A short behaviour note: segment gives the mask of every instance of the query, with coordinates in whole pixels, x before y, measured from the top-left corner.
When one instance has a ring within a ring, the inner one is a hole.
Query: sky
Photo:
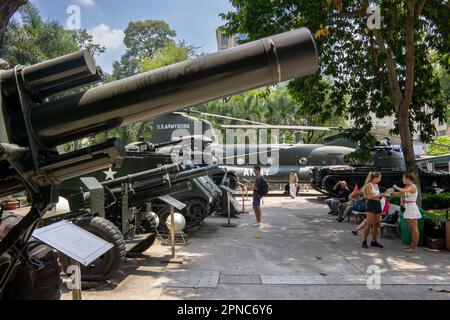
[[[78,6],[80,15],[79,24],[82,29],[86,29],[94,37],[94,41],[106,47],[106,53],[96,57],[97,63],[109,74],[112,70],[112,62],[119,59],[126,49],[123,43],[124,31],[130,21],[139,21],[148,19],[165,20],[177,33],[176,39],[186,41],[188,45],[199,47],[199,53],[209,53],[217,51],[217,47],[215,31],[218,26],[223,25],[224,21],[217,15],[223,12],[233,11],[233,8],[227,0],[93,0],[31,0],[38,8],[45,21],[49,19],[59,21],[63,26],[72,25],[78,21],[73,18]]]

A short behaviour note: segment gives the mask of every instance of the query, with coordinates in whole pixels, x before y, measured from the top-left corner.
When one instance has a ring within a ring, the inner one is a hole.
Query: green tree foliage
[[[0,57],[5,61],[0,64],[0,68],[11,68],[17,65],[27,65],[34,64],[54,58],[77,51],[81,49],[87,49],[92,55],[104,53],[105,48],[93,42],[92,36],[88,34],[86,30],[78,30],[74,31],[65,29],[56,21],[44,21],[41,16],[37,8],[32,3],[24,6],[19,10],[20,22],[15,20],[10,21],[5,34],[3,43],[0,49]],[[83,140],[75,142],[65,146],[65,150],[76,149],[82,146],[88,142]]]
[[[158,49],[153,53],[151,58],[141,58],[139,67],[141,72],[146,72],[176,63],[187,60],[192,52],[193,54],[193,48],[188,46],[184,42],[180,42],[178,45],[170,41],[163,47]],[[105,141],[107,138],[116,137],[120,138],[123,144],[125,145],[137,140],[142,137],[149,139],[151,135],[151,127],[148,121],[136,123],[128,126],[114,129],[96,136],[96,141]]]
[[[187,60],[192,48],[186,47],[184,43],[177,45],[174,43],[170,43],[163,48],[157,50],[153,56],[153,58],[144,58],[141,65],[141,72],[145,72],[153,70],[174,64],[180,62]]]
[[[17,10],[28,2],[27,0],[0,0],[0,46],[2,42],[4,34],[8,25],[10,19]]]
[[[450,153],[450,137],[448,136],[443,136],[434,141],[434,142],[427,150],[428,155],[435,156],[445,155]]]
[[[141,64],[143,59],[148,59],[152,58],[156,51],[165,47],[169,44],[173,44],[175,43],[173,39],[176,35],[176,33],[165,21],[159,20],[146,20],[144,21],[130,22],[125,31],[124,43],[127,48],[126,52],[121,58],[120,62],[116,60],[113,64],[113,71],[112,78],[116,80],[131,76],[139,73]]]
[[[221,15],[227,22],[225,28],[229,34],[247,33],[249,41],[294,28],[303,27],[310,28],[316,39],[320,62],[320,75],[314,75],[291,82],[289,88],[294,97],[302,102],[309,102],[305,107],[325,118],[332,113],[343,116],[349,116],[355,120],[355,127],[348,133],[361,144],[365,156],[376,139],[369,133],[372,127],[371,113],[380,118],[396,115],[397,121],[392,133],[401,135],[406,164],[409,169],[415,169],[415,163],[412,142],[413,122],[417,123],[422,141],[429,142],[435,133],[434,119],[445,119],[446,109],[439,79],[433,71],[433,67],[429,57],[432,49],[436,52],[440,64],[448,73],[450,62],[450,43],[448,23],[450,19],[449,1],[445,0],[399,0],[391,1],[383,0],[373,1],[381,10],[382,22],[381,29],[370,30],[367,26],[369,0],[358,1],[324,0],[317,1],[299,0],[268,1],[264,0],[230,0],[236,11]],[[329,97],[328,103],[324,97]],[[327,83],[324,79],[331,79]]]
[[[336,127],[345,125],[345,118],[331,114],[328,118],[324,119],[319,115],[304,112],[305,108],[303,105],[291,97],[286,87],[282,86],[272,88],[255,90],[237,95],[227,99],[217,100],[196,106],[195,110],[208,113],[215,114],[262,123],[276,125],[310,125],[331,126]],[[295,143],[299,142],[308,143],[321,143],[326,134],[312,131],[308,131],[306,134],[285,130],[281,130],[280,143]],[[215,128],[219,129],[220,125],[227,124],[246,124],[237,120],[233,120],[214,118],[209,118]]]
[[[104,52],[105,48],[93,43],[92,37],[85,30],[73,31],[64,29],[57,21],[43,21],[37,8],[33,4],[29,4],[22,7],[19,11],[21,23],[12,19],[9,24],[5,34],[4,41],[0,49],[0,57],[7,62],[0,67],[6,68],[10,68],[16,65],[27,65],[37,63],[64,55],[84,48],[88,50],[93,54]]]

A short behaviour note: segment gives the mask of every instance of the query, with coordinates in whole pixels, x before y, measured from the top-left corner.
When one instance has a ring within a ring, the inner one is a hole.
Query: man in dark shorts
[[[262,183],[261,168],[259,166],[255,166],[253,170],[256,177],[253,189],[253,209],[255,213],[256,219],[256,223],[252,225],[255,227],[261,227],[261,220],[262,216],[261,207],[261,201],[262,197],[258,192],[258,191],[261,187]]]

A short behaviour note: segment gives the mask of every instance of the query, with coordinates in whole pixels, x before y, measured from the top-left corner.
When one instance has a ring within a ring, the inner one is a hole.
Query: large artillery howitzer
[[[121,157],[108,171],[99,170],[88,175],[88,177],[100,181],[106,195],[105,204],[108,208],[108,220],[119,222],[121,217],[128,215],[126,210],[130,209],[132,216],[138,213],[145,216],[153,210],[162,222],[159,226],[161,231],[165,231],[166,216],[170,211],[168,205],[158,197],[164,194],[173,194],[174,198],[186,205],[180,212],[186,219],[185,230],[197,225],[210,215],[221,210],[220,202],[221,190],[209,176],[224,175],[223,170],[213,166],[197,168],[192,162],[184,157],[185,144],[191,145],[199,140],[204,141],[204,137],[190,136],[162,143],[152,144],[142,139],[126,146],[126,155]],[[61,195],[70,201],[72,210],[89,210],[95,212],[91,205],[100,201],[90,202],[79,189],[86,187],[86,176],[81,179],[77,177],[64,182],[61,186]],[[172,163],[182,163],[185,171],[175,174],[161,175],[160,170],[169,173],[176,172],[176,168],[182,167]],[[115,198],[123,198],[124,188],[127,195],[128,207]],[[176,156],[169,152],[160,152],[168,148],[170,152],[174,147]],[[129,182],[127,186],[122,185],[125,181]],[[146,205],[151,201],[151,206]]]
[[[314,73],[318,67],[317,54],[313,37],[307,29],[297,29],[216,53],[89,89],[84,92],[60,97],[65,91],[101,81],[101,73],[90,55],[83,51],[27,67],[18,66],[10,70],[0,71],[0,142],[3,152],[0,163],[0,195],[7,195],[25,189],[32,203],[31,210],[26,216],[3,233],[0,243],[0,297],[4,293],[6,285],[11,282],[19,261],[24,265],[27,261],[17,253],[25,251],[34,229],[44,213],[58,202],[58,184],[73,176],[108,167],[119,153],[111,152],[112,142],[88,149],[59,155],[55,148],[59,145],[113,128],[150,118],[155,116],[247,90]]]
[[[212,165],[204,167],[196,168],[179,172],[180,168],[179,164],[174,164],[134,174],[128,175],[117,179],[106,181],[99,184],[104,188],[108,190],[108,194],[113,195],[116,200],[123,195],[125,185],[129,192],[128,202],[135,206],[143,205],[148,201],[166,194],[176,193],[180,191],[179,185],[185,185],[190,180],[199,177],[211,175],[224,171],[216,165]],[[86,205],[90,205],[90,192],[81,192],[80,194],[84,200]]]
[[[87,268],[83,268],[82,279],[89,281],[107,280],[119,270],[127,254],[140,254],[148,249],[153,243],[155,239],[158,218],[152,211],[153,200],[165,195],[171,195],[192,190],[196,178],[211,174],[215,174],[223,170],[214,165],[195,169],[183,169],[179,164],[170,164],[158,168],[127,175],[100,183],[97,179],[99,175],[95,173],[91,176],[72,179],[63,184],[61,188],[61,195],[68,200],[69,208],[60,212],[63,207],[44,217],[43,224],[48,224],[63,220],[69,220],[83,228],[100,236],[106,240],[114,243],[114,250],[107,253]],[[71,262],[63,255],[60,259],[66,268]],[[73,189],[68,186],[83,185],[78,192],[73,193]]]

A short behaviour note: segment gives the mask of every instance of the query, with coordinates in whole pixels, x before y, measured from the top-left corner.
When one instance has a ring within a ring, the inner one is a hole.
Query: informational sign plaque
[[[112,244],[81,228],[67,221],[62,221],[46,227],[35,230],[32,236],[53,248],[85,266],[89,265],[112,248],[114,248]]]
[[[169,195],[165,195],[158,198],[170,205],[179,210],[183,210],[186,206],[187,205],[181,202]]]

